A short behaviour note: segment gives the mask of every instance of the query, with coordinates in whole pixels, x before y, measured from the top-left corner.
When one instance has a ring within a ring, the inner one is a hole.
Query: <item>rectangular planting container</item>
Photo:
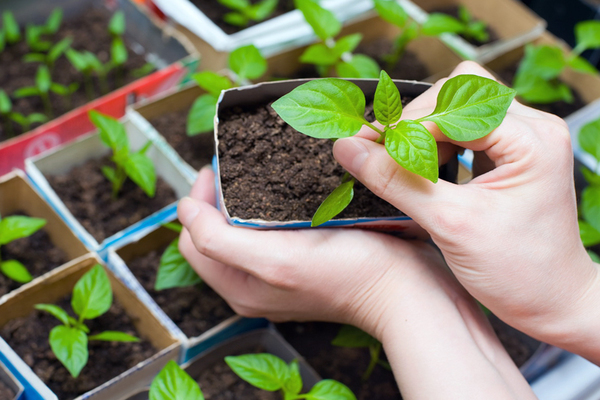
[[[28,22],[41,23],[55,7],[62,7],[65,11],[65,19],[76,18],[89,6],[114,11],[117,7],[124,12],[127,23],[127,29],[124,36],[136,50],[147,53],[147,60],[156,66],[159,70],[64,114],[24,134],[0,143],[0,174],[8,173],[12,168],[24,168],[24,159],[73,140],[78,137],[94,129],[87,117],[88,110],[95,109],[117,118],[124,116],[126,106],[140,99],[155,95],[180,84],[198,65],[199,56],[191,42],[183,35],[151,15],[143,8],[128,0],[105,1],[101,0],[57,0],[50,2],[35,0],[6,0],[0,6],[0,11],[13,10],[18,21],[22,26]]]
[[[266,352],[274,355],[282,359],[288,363],[295,359],[299,361],[300,371],[305,390],[309,389],[321,380],[317,373],[304,360],[274,329],[260,329],[231,339],[198,355],[197,357],[182,365],[185,370],[192,378],[197,379],[205,371],[217,363],[223,360],[226,356],[252,353],[258,347],[262,348]],[[128,397],[127,400],[148,400],[148,393],[151,382],[151,379],[145,383],[147,389],[141,391],[134,396]]]
[[[175,360],[179,358],[180,345],[176,338],[171,335],[137,297],[117,278],[107,269],[114,296],[132,320],[143,339],[150,341],[158,352],[151,357],[116,377],[82,395],[78,396],[77,399],[111,400],[123,398],[137,392],[143,387],[140,383],[149,376],[153,376],[170,360]],[[0,328],[13,319],[27,316],[34,311],[34,305],[41,303],[51,304],[71,293],[76,282],[95,265],[101,262],[95,255],[87,255],[66,266],[47,275],[44,280],[39,282],[35,285],[20,289],[5,297],[0,302]],[[58,398],[42,381],[16,354],[1,337],[0,348],[2,355],[10,360],[17,358],[18,367],[25,371],[24,375],[31,386],[40,395],[31,397],[37,399],[53,400]],[[57,319],[57,325],[61,323]]]
[[[30,159],[26,159],[26,171],[41,194],[51,205],[88,248],[101,253],[109,246],[127,243],[133,233],[150,231],[156,224],[173,219],[176,213],[177,201],[171,204],[138,222],[107,238],[100,244],[75,218],[60,199],[48,182],[44,175],[57,175],[65,173],[88,160],[100,158],[108,154],[110,150],[101,141],[98,133],[93,133],[80,138],[72,143],[60,147]],[[161,177],[174,190],[177,197],[181,198],[187,195],[191,188],[192,180],[182,174],[178,169],[158,147],[152,145],[145,154],[154,162],[157,177]],[[135,151],[142,148],[150,139],[126,118],[123,122],[129,139],[131,150]]]
[[[121,247],[108,248],[107,255],[108,265],[113,271],[138,297],[155,316],[169,331],[175,337],[182,343],[181,362],[186,362],[211,347],[242,333],[255,329],[267,327],[268,323],[265,319],[254,319],[244,318],[236,315],[224,320],[200,335],[195,337],[188,337],[155,301],[131,271],[127,265],[135,258],[146,255],[152,251],[159,249],[171,243],[179,234],[164,227],[158,227],[137,241]],[[203,286],[198,290],[204,290]]]
[[[12,391],[14,395],[5,400],[21,400],[25,398],[24,390],[23,386],[0,360],[0,384]]]

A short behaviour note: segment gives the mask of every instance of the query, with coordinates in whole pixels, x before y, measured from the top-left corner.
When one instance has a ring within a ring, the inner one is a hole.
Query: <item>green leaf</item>
[[[473,75],[460,75],[448,80],[443,86],[438,96],[435,111],[430,115],[419,120],[435,122],[443,133],[451,139],[458,141],[471,141],[484,137],[498,127],[503,120],[515,96],[515,91],[491,79]]]
[[[25,87],[17,89],[13,94],[13,97],[18,98],[28,97],[32,96],[36,96],[40,93],[36,87],[30,86],[32,87]]]
[[[65,310],[58,306],[51,304],[36,304],[35,309],[42,311],[47,312],[56,318],[60,321],[65,325],[70,325],[70,318],[68,314]]]
[[[119,10],[113,15],[109,22],[109,26],[108,27],[109,33],[113,36],[119,37],[123,35],[125,31],[126,25],[125,16],[123,12]]]
[[[380,75],[380,79],[375,93],[374,102],[374,111],[377,121],[384,125],[384,126],[391,125],[399,121],[402,113],[402,104],[399,90],[386,72],[382,70]]]
[[[173,361],[171,359],[154,379],[151,384],[149,394],[149,400],[204,400],[203,394],[195,380],[193,379]]]
[[[357,348],[367,348],[371,346],[377,345],[379,341],[367,333],[362,330],[351,325],[343,325],[337,335],[330,344],[340,347]]]
[[[46,115],[39,113],[32,113],[27,116],[27,119],[28,123],[32,124],[33,123],[42,123],[47,122],[48,118]]]
[[[47,93],[49,90],[52,82],[50,72],[47,66],[43,65],[38,68],[35,80],[37,89],[42,93]]]
[[[255,21],[263,21],[273,13],[278,4],[278,0],[263,0],[259,2],[248,8],[247,12],[251,19]]]
[[[460,19],[463,23],[467,24],[472,21],[472,16],[468,8],[463,5],[459,5],[458,10],[458,14]]]
[[[269,391],[276,391],[282,388],[286,380],[288,373],[288,365],[281,359],[271,354],[265,353],[259,354],[250,354],[238,356],[231,356],[225,357],[225,361],[232,370],[241,378],[252,385],[261,389]]]
[[[581,211],[582,209],[583,218],[595,229],[600,231],[600,187],[594,186],[588,186],[583,190],[582,194]]]
[[[103,166],[101,169],[102,173],[111,183],[115,183],[116,180],[117,182],[116,171],[114,168],[106,166]]]
[[[360,130],[364,123],[365,98],[360,88],[354,84],[343,80],[330,78],[311,81],[296,88],[286,95],[274,102],[272,106],[282,119],[298,131],[306,135],[317,138],[340,138],[353,136]]]
[[[231,9],[240,11],[249,8],[251,4],[248,0],[218,0],[219,3]]]
[[[298,360],[294,360],[288,364],[288,375],[284,383],[283,389],[286,393],[294,395],[299,393],[302,389],[303,385],[302,380],[300,373],[299,365]]]
[[[591,20],[580,22],[575,25],[575,32],[577,47],[583,50],[596,48],[600,47],[600,21]]]
[[[123,332],[117,331],[105,331],[98,334],[89,336],[88,340],[106,341],[113,342],[138,342],[141,340],[136,337]]]
[[[170,222],[171,223],[166,223],[162,224],[162,226],[175,232],[180,233],[182,232],[183,228],[183,227],[180,223]]]
[[[381,70],[376,61],[366,55],[360,54],[355,54],[350,61],[341,63],[336,66],[336,71],[339,76],[343,78],[369,78],[373,79],[378,78]]]
[[[422,34],[430,36],[437,36],[444,33],[462,33],[466,28],[464,24],[460,21],[446,14],[438,13],[431,13],[425,22],[422,26]]]
[[[156,190],[156,175],[154,165],[151,159],[146,155],[138,153],[135,153],[130,155],[124,165],[125,172],[129,178],[133,181],[150,197],[154,197]]]
[[[67,37],[58,42],[57,44],[52,47],[48,54],[48,59],[53,63],[71,46],[72,42],[72,38],[68,37]]]
[[[103,143],[113,150],[115,154],[120,152],[127,153],[129,152],[129,141],[124,126],[116,119],[95,110],[89,110],[88,115],[91,122],[98,128],[100,137]]]
[[[363,37],[362,33],[354,33],[356,34],[351,34],[343,37],[338,40],[335,45],[333,49],[334,53],[340,57],[345,53],[352,53],[360,43]]]
[[[43,63],[46,61],[46,57],[44,54],[40,53],[29,53],[23,56],[23,62],[28,63],[36,62],[39,63]]]
[[[321,43],[317,43],[312,45],[308,47],[300,57],[299,61],[303,63],[312,64],[326,66],[330,66],[335,64],[339,61],[341,54],[338,54],[334,49],[327,46]]]
[[[122,65],[126,62],[128,58],[128,54],[126,46],[121,38],[116,38],[112,40],[111,51],[111,58],[114,64],[118,66]]]
[[[234,50],[229,57],[229,68],[238,76],[240,80],[251,79],[256,79],[263,75],[267,69],[267,62],[258,49],[253,45],[247,45]]]
[[[4,50],[6,46],[6,35],[4,31],[5,30],[0,30],[0,52],[4,51]]]
[[[589,74],[593,75],[598,73],[598,70],[590,63],[585,59],[579,56],[575,56],[575,57],[569,60],[568,63],[569,67],[578,72]]]
[[[0,245],[5,245],[17,239],[28,237],[46,225],[46,221],[45,219],[22,216],[9,216],[0,220]]]
[[[518,74],[513,85],[514,88],[522,99],[529,103],[544,104],[553,103],[559,101],[564,101],[568,103],[572,103],[573,97],[571,90],[566,84],[558,81],[551,81],[543,79],[537,76],[530,75]]]
[[[218,98],[210,94],[205,94],[196,99],[191,108],[188,115],[187,128],[187,136],[193,136],[202,133],[212,131],[214,128],[214,121],[216,113],[216,109]]]
[[[535,76],[542,79],[548,80],[558,77],[567,65],[567,61],[561,48],[557,46],[544,45],[538,46],[528,44],[525,48],[525,54],[519,65],[515,80],[517,80],[520,74],[528,76]]]
[[[76,328],[86,333],[87,334],[89,334],[90,330],[89,329],[84,323],[80,323],[79,321],[74,318],[70,316],[68,316],[68,321],[71,326]]]
[[[324,200],[315,213],[311,222],[311,227],[316,227],[332,219],[340,213],[349,205],[353,198],[354,194],[354,190],[353,190],[355,181],[354,179],[343,183],[339,186]]]
[[[43,26],[44,33],[51,35],[56,33],[59,29],[62,22],[63,15],[63,11],[59,8],[55,8],[51,13],[48,18],[44,27]]]
[[[236,12],[230,12],[226,14],[225,14],[223,18],[224,22],[225,22],[231,25],[240,27],[244,27],[248,25],[250,20],[248,17],[243,14]]]
[[[5,11],[2,13],[3,29],[5,35],[6,43],[13,44],[17,42],[21,39],[21,35],[19,26],[15,18],[13,13],[10,11]]]
[[[63,85],[55,83],[52,83],[49,90],[61,96],[66,96],[70,94],[71,92],[69,88]]]
[[[13,112],[9,113],[9,118],[14,122],[22,126],[24,130],[25,129],[28,130],[30,124],[27,118],[23,115],[19,113],[18,113]]]
[[[32,276],[24,265],[18,261],[14,260],[9,260],[0,263],[0,271],[6,276],[10,279],[19,283],[25,283],[30,282],[33,278]]]
[[[388,22],[401,28],[403,28],[408,19],[408,15],[401,5],[395,0],[375,0],[374,2],[376,11],[382,19]]]
[[[482,43],[489,41],[489,34],[487,30],[487,25],[482,21],[475,21],[469,23],[466,27],[465,31],[462,33],[468,38],[474,38],[477,42]]]
[[[589,247],[594,246],[600,243],[600,231],[596,229],[591,225],[587,222],[582,220],[578,220],[580,236],[583,243],[584,247]]]
[[[598,263],[600,263],[600,256],[594,252],[590,250],[587,251],[589,255],[593,262]]]
[[[294,0],[296,7],[302,12],[307,23],[312,27],[315,34],[323,41],[333,38],[339,34],[341,30],[341,24],[332,12],[321,7],[318,3],[313,0]]]
[[[0,89],[0,114],[8,114],[12,109],[12,103],[9,97],[6,93],[5,91]]]
[[[71,63],[76,70],[81,72],[86,71],[89,67],[86,57],[82,54],[71,48],[68,48],[65,53],[67,58]]]
[[[579,169],[583,175],[585,179],[590,185],[599,186],[600,186],[600,175],[598,175],[593,172],[587,168],[583,166]]]
[[[156,68],[153,64],[148,62],[141,67],[133,70],[131,73],[132,77],[139,78],[145,76],[153,72]]]
[[[341,383],[330,379],[326,379],[319,382],[312,388],[305,398],[308,400],[356,400],[355,396],[349,388]]]
[[[578,140],[579,144],[583,150],[591,155],[598,161],[600,161],[600,119],[587,123],[587,124],[582,127],[580,131],[578,136]]]
[[[435,139],[423,125],[414,121],[404,120],[399,122],[395,128],[386,130],[385,146],[388,153],[394,160],[404,168],[425,178],[435,183],[438,181],[439,170],[438,169],[438,162],[437,145]]]
[[[216,97],[220,96],[221,91],[229,89],[233,87],[233,84],[229,78],[218,74],[211,71],[202,71],[192,75],[192,79],[193,79],[197,82],[198,86],[202,88],[211,94]]]
[[[88,319],[93,319],[102,315],[108,311],[113,301],[113,296],[110,281],[104,269],[101,265],[97,264],[90,270],[82,276],[73,289],[73,294],[71,304],[74,311],[79,316],[81,320]]]
[[[161,290],[179,287],[186,287],[193,286],[203,281],[202,280],[178,250],[179,239],[176,239],[171,242],[161,257],[159,267],[156,278],[155,286],[155,290],[159,291]]]
[[[52,329],[49,336],[50,347],[58,359],[67,369],[73,377],[77,378],[84,367],[87,363],[88,359],[88,352],[87,345],[88,339],[86,334],[82,331],[76,328],[61,325]]]

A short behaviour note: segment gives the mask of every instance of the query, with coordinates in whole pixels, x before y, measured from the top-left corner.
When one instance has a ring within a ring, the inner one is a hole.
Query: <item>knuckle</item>
[[[299,284],[295,267],[282,262],[276,262],[264,267],[261,272],[261,277],[264,282],[273,287],[285,290],[293,290],[298,288]]]
[[[446,205],[444,206],[440,205],[437,210],[445,210],[443,211],[437,211],[430,214],[430,222],[432,226],[432,232],[436,232],[437,236],[441,236],[454,241],[460,241],[460,238],[468,234],[471,225],[468,220],[465,213],[452,211],[456,208],[454,205]]]

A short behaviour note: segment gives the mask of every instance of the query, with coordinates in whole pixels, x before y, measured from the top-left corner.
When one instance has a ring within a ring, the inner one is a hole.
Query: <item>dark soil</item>
[[[534,353],[540,345],[540,342],[513,328],[503,322],[493,315],[488,317],[496,334],[512,359],[518,367],[521,367]]]
[[[421,81],[432,75],[426,65],[419,60],[417,55],[410,51],[406,51],[395,66],[390,67],[384,59],[386,55],[389,55],[393,50],[393,42],[387,38],[381,38],[365,43],[361,43],[355,53],[358,54],[364,54],[374,59],[379,65],[379,66],[389,74],[391,78],[395,79],[414,80]]]
[[[107,10],[91,8],[73,20],[63,21],[62,27],[56,35],[47,38],[54,43],[66,37],[73,37],[73,42],[71,47],[78,51],[87,50],[95,54],[103,62],[107,62],[110,58],[111,39],[107,30],[108,23],[111,16]],[[14,45],[7,45],[6,49],[0,53],[0,88],[10,95],[18,88],[34,85],[39,63],[26,63],[22,61],[23,56],[31,51],[24,40]],[[83,76],[74,69],[64,54],[57,61],[52,76],[54,82],[65,85],[75,82],[79,83],[80,87],[72,96],[71,103],[66,99],[54,94],[50,95],[54,118],[91,101],[85,95]],[[141,67],[146,63],[144,56],[136,53],[128,46],[129,58],[121,73],[122,79],[117,79],[116,71],[111,72],[108,77],[108,89],[112,90],[138,79],[131,76],[131,71]],[[41,100],[37,97],[28,97],[20,99],[12,98],[13,104],[13,111],[27,115],[35,112],[44,113],[44,108]],[[4,140],[9,138],[4,121],[0,121],[0,141]],[[94,77],[95,96],[99,97],[102,93],[99,82]],[[13,125],[14,132],[18,134],[23,132],[19,126]]]
[[[154,250],[129,262],[128,266],[132,272],[145,289],[175,324],[190,338],[199,336],[235,314],[223,299],[207,285],[203,284],[191,287],[167,289],[158,292],[154,290],[155,279],[161,257],[166,246],[158,250]]]
[[[18,239],[1,247],[0,250],[0,259],[5,260],[16,260],[24,264],[34,278],[38,277],[69,261],[65,253],[59,248],[54,246],[45,230],[41,229],[29,237]],[[0,273],[0,296],[4,295],[21,286],[22,285],[7,278],[6,276]],[[16,215],[25,215],[21,212],[17,212]]]
[[[74,379],[54,355],[49,346],[48,337],[51,329],[60,324],[58,320],[47,313],[36,311],[26,317],[9,321],[0,331],[0,334],[15,351],[52,391],[62,400],[69,400],[89,391],[154,355],[158,351],[147,341],[143,340],[138,343],[125,343],[94,341],[90,341],[88,345],[89,353],[89,361],[78,378]],[[116,330],[140,337],[133,324],[131,318],[127,316],[119,304],[115,302],[107,313],[96,319],[85,321],[92,334],[107,330]],[[69,296],[57,303],[72,315]]]
[[[212,132],[205,133],[189,137],[186,132],[187,120],[189,109],[181,111],[165,114],[149,121],[154,127],[189,165],[198,170],[204,166],[211,163],[215,152],[214,137]]]
[[[191,0],[192,3],[198,7],[201,11],[227,34],[232,34],[241,31],[247,27],[240,27],[229,24],[223,21],[224,16],[233,10],[221,4],[216,0]],[[278,16],[295,9],[293,0],[279,0],[279,3],[272,15],[267,18],[267,20]],[[258,24],[259,22],[253,22],[251,21],[248,27]],[[261,0],[250,0],[253,4],[258,2]]]
[[[0,399],[5,400],[12,400],[16,394],[14,391],[7,386],[1,381],[0,382]]]
[[[112,184],[101,174],[101,167],[105,165],[112,165],[109,155],[99,159],[90,160],[83,164],[74,168],[65,175],[45,176],[51,186],[72,214],[93,237],[100,243],[105,239],[127,227],[141,220],[177,200],[175,193],[163,179],[157,178],[156,194],[154,198],[150,198],[136,185],[129,178],[125,183],[117,199],[112,199]]]
[[[368,366],[370,359],[369,349],[363,348],[348,348],[333,346],[331,342],[337,334],[341,326],[340,324],[318,322],[300,323],[291,322],[276,325],[278,330],[291,345],[298,351],[323,379],[334,379],[348,386],[356,396],[358,400],[397,400],[402,398],[395,379],[393,373],[380,366],[376,366],[369,380],[363,383],[362,376]]]
[[[585,106],[586,103],[578,92],[572,88],[571,89],[574,99],[573,103],[568,103],[564,101],[560,101],[548,104],[530,104],[526,103],[527,105],[542,111],[556,115],[562,118],[566,117]],[[514,80],[519,64],[520,63],[515,63],[497,73],[501,80],[508,85],[511,86]]]
[[[480,42],[472,38],[468,38],[463,35],[459,35],[469,43],[475,46],[482,46],[491,43],[500,39],[499,35],[496,32],[493,28],[488,25],[486,30],[489,36],[487,41],[483,42]],[[435,12],[449,15],[455,18],[460,20],[459,13],[459,5],[450,5],[445,7],[436,9],[431,11],[431,13]],[[476,22],[480,20],[475,19]]]

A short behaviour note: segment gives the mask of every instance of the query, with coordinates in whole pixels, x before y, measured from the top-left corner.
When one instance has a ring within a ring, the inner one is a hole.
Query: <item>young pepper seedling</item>
[[[225,14],[223,19],[227,23],[231,25],[243,27],[247,26],[251,21],[260,22],[269,17],[275,10],[278,4],[278,0],[262,0],[252,5],[249,0],[218,0],[219,3],[229,8],[234,11]]]
[[[169,245],[161,257],[155,283],[155,290],[159,291],[172,288],[181,287],[187,287],[194,286],[202,282],[202,280],[182,255],[179,250],[178,246],[179,242],[179,238],[175,238]],[[169,223],[162,225],[165,227],[179,233],[182,231],[182,225],[178,223]]]
[[[68,37],[63,39],[50,48],[47,53],[37,52],[29,53],[24,56],[23,59],[24,62],[37,62],[45,64],[51,72],[54,68],[55,62],[65,53],[72,43],[72,38]]]
[[[43,35],[53,35],[59,31],[62,22],[63,14],[62,9],[56,8],[52,12],[47,19],[46,24],[40,25],[28,24],[25,31],[26,41],[31,51],[35,53],[47,52],[52,46],[52,42],[43,39]]]
[[[97,264],[80,278],[74,288],[71,303],[72,309],[79,318],[75,319],[59,306],[51,304],[38,304],[34,307],[41,311],[47,312],[64,324],[53,328],[50,333],[49,340],[52,351],[73,377],[77,378],[89,359],[88,346],[88,341],[92,340],[118,342],[138,342],[139,339],[126,333],[118,331],[106,331],[93,335],[89,335],[90,331],[85,324],[85,320],[95,319],[106,313],[111,307],[113,300],[113,294],[109,278],[101,265]]]
[[[225,357],[225,361],[229,366],[239,377],[257,388],[272,392],[281,391],[284,400],[306,399],[333,400],[356,400],[355,396],[349,388],[341,383],[330,379],[323,380],[314,385],[308,393],[300,394],[303,387],[298,361],[294,360],[288,364],[280,358],[274,355],[265,353]]]
[[[340,347],[355,348],[365,348],[369,350],[370,356],[370,362],[362,377],[363,381],[367,381],[372,374],[376,366],[379,365],[390,372],[391,370],[389,363],[381,359],[382,343],[367,333],[351,325],[343,325],[335,338],[331,342],[332,345]]]
[[[6,132],[9,138],[14,137],[14,130],[12,124],[13,122],[21,126],[23,132],[29,131],[32,124],[35,123],[45,123],[48,119],[44,114],[38,113],[33,113],[26,116],[20,113],[12,111],[12,103],[5,91],[0,89],[0,117],[2,118]]]
[[[8,217],[0,218],[0,247],[21,238],[29,237],[40,229],[45,226],[47,220],[23,216],[10,216]],[[33,278],[25,266],[20,262],[16,260],[3,260],[0,256],[0,271],[11,280],[20,283],[25,283],[30,282]]]
[[[20,28],[15,18],[13,13],[10,11],[4,11],[2,14],[2,24],[3,22],[2,30],[0,30],[0,51],[4,50],[6,44],[13,45],[17,43],[21,40],[21,35]]]
[[[198,383],[193,379],[171,359],[153,380],[150,387],[149,396],[149,400],[205,400]]]
[[[428,121],[436,123],[444,135],[455,141],[471,141],[484,137],[500,125],[515,95],[515,91],[493,80],[473,75],[460,75],[450,79],[443,85],[438,95],[436,107],[432,114],[415,120],[400,120],[402,109],[400,94],[395,84],[383,70],[374,97],[374,109],[376,120],[385,127],[381,130],[365,119],[365,96],[359,87],[345,80],[330,78],[311,81],[298,87],[272,104],[273,109],[293,128],[308,136],[325,139],[336,139],[354,136],[364,124],[380,134],[377,143],[384,143],[388,153],[400,166],[429,180],[435,184],[438,180],[438,157],[436,140],[422,123]],[[346,173],[342,179],[342,183],[323,202],[313,217],[311,226],[321,225],[337,215],[349,205],[354,195],[355,178]]]
[[[112,150],[112,156],[111,160],[115,163],[116,168],[106,166],[102,167],[102,173],[112,184],[112,192],[113,198],[117,198],[120,190],[128,177],[145,192],[147,196],[154,197],[156,189],[156,175],[154,166],[152,160],[145,154],[151,145],[151,141],[149,141],[139,150],[135,152],[130,152],[129,142],[125,128],[118,120],[94,110],[90,110],[88,114],[91,122],[98,128],[101,141]]]
[[[128,52],[123,39],[126,27],[125,16],[122,11],[117,11],[112,17],[109,22],[108,31],[112,38],[111,49],[111,62],[112,67],[116,68],[116,76],[117,86],[122,86],[123,76],[123,67],[128,59]]]

